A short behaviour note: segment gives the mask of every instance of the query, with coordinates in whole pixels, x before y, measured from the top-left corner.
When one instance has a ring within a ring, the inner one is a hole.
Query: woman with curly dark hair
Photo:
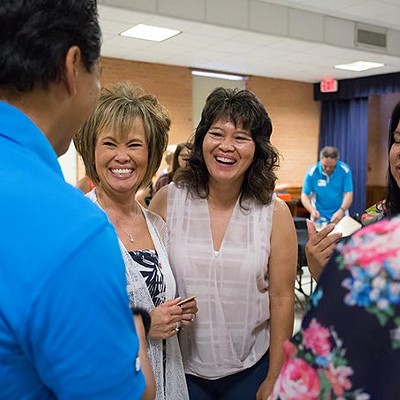
[[[174,177],[174,182],[160,190],[153,199],[150,208],[160,214],[167,223],[169,235],[169,258],[174,271],[181,296],[197,295],[199,312],[193,324],[180,333],[180,342],[191,400],[204,399],[226,399],[235,400],[247,398],[267,399],[283,361],[282,343],[291,336],[293,328],[294,290],[297,250],[296,234],[291,214],[286,204],[274,195],[274,191],[279,155],[270,142],[272,124],[267,112],[259,99],[249,90],[216,88],[208,97],[192,142],[192,151],[186,168],[178,171]]]

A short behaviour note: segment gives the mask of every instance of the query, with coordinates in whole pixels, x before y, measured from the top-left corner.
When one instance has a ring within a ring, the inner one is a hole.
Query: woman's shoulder
[[[276,194],[272,194],[271,202],[267,205],[263,205],[266,207],[271,207],[275,215],[288,217],[288,216],[292,217],[289,207],[284,200],[280,199]]]
[[[161,225],[165,225],[165,222],[161,216],[155,212],[142,206],[142,209],[147,219],[154,225],[154,224]]]
[[[168,231],[166,223],[162,217],[158,214],[144,207],[142,207],[142,209],[144,213],[147,220],[155,230],[157,232],[159,236],[163,238],[167,237],[167,233]]]

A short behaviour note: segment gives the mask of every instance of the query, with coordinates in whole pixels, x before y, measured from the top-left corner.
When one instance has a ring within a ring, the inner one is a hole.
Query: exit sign
[[[338,81],[333,79],[324,79],[324,80],[320,82],[320,90],[322,93],[337,92],[338,88]]]

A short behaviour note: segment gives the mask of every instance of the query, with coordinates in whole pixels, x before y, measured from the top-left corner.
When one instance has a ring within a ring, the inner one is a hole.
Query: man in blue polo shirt
[[[325,146],[320,153],[320,161],[309,168],[306,173],[302,190],[301,199],[303,205],[310,213],[311,220],[318,221],[323,225],[329,222],[337,223],[347,212],[353,200],[353,190],[352,173],[349,165],[339,160],[339,152],[337,148],[330,146]]]
[[[75,133],[95,108],[99,96],[100,54],[101,37],[95,0],[3,0],[0,4],[0,309],[0,398],[33,400],[56,399],[128,399],[141,399],[146,385],[138,355],[143,353],[138,340],[126,291],[125,271],[116,235],[106,216],[77,190],[65,182],[57,158],[66,152]]]

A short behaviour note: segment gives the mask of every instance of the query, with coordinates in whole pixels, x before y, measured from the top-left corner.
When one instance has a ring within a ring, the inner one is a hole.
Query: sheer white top
[[[268,264],[270,249],[270,241],[275,194],[270,205],[263,205],[253,202],[245,202],[246,210],[242,209],[237,201],[224,238],[218,253],[214,251],[211,233],[207,199],[193,198],[187,191],[171,183],[168,188],[167,223],[169,238],[169,259],[175,275],[179,295],[183,298],[192,295],[197,295],[198,312],[194,323],[180,333],[181,348],[186,373],[209,379],[217,379],[235,373],[252,366],[265,354],[269,347],[269,323]]]

